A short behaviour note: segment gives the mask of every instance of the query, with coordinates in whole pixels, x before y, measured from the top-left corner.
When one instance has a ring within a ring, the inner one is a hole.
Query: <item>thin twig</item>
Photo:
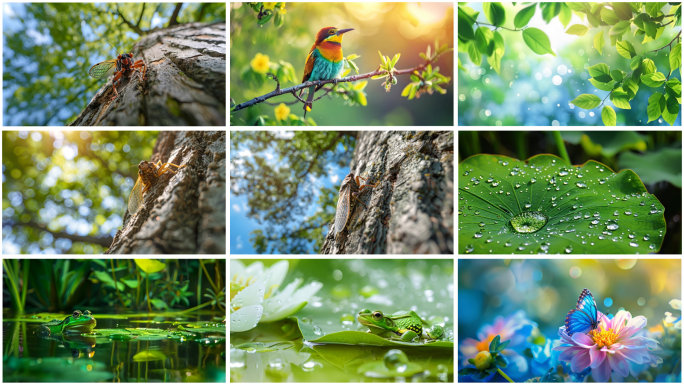
[[[652,52],[656,52],[661,50],[667,47],[670,47],[671,50],[671,45],[680,37],[681,33],[681,31],[679,31],[677,35],[667,44],[662,47],[659,48],[651,51]]]
[[[495,29],[501,28],[506,30],[513,31],[523,31],[523,29],[512,29],[507,27],[501,26],[497,26],[490,24],[482,22],[475,21],[475,23],[479,25],[483,25],[488,26],[495,27]]]

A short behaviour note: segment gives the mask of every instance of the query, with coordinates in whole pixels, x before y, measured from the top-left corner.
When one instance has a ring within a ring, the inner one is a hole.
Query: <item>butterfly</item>
[[[598,312],[596,303],[590,291],[584,288],[579,297],[575,308],[570,310],[566,316],[565,323],[567,335],[571,336],[574,333],[578,332],[585,333],[598,327]]]

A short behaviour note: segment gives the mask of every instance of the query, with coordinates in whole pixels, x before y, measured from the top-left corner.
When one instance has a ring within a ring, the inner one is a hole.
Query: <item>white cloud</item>
[[[241,212],[241,207],[237,204],[233,204],[232,207],[235,212]]]

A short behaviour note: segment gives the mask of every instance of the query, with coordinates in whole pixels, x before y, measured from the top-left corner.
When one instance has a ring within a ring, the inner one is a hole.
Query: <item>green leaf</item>
[[[655,73],[657,70],[655,63],[650,59],[647,58],[642,60],[641,65],[642,71],[644,74],[648,74]],[[632,68],[635,69],[637,68]]]
[[[630,22],[626,20],[616,23],[610,30],[610,35],[620,38],[622,37],[622,35],[630,29]]]
[[[158,260],[154,259],[135,259],[135,262],[138,267],[146,273],[150,274],[162,271],[166,266],[166,264]]]
[[[622,109],[631,109],[631,105],[629,103],[629,94],[620,87],[618,87],[612,91],[610,95],[610,99],[613,103],[615,107]]]
[[[458,9],[458,37],[462,40],[466,41],[473,40],[475,36],[473,29],[474,20],[459,6]]]
[[[662,112],[662,117],[669,125],[673,126],[675,122],[681,108],[681,105],[677,102],[676,98],[670,96],[666,94],[664,97],[665,99],[665,107]]]
[[[680,68],[681,64],[681,43],[677,43],[677,44],[673,46],[669,55],[670,75],[675,69]]]
[[[561,8],[560,3],[554,2],[546,2],[541,4],[542,10],[542,17],[547,24],[556,16],[560,13]]]
[[[614,88],[615,82],[616,81],[605,82],[601,82],[597,80],[594,78],[590,78],[589,80],[592,85],[598,89],[605,91],[610,91]]]
[[[536,3],[532,5],[522,9],[516,15],[514,19],[514,26],[519,29],[527,25],[531,19],[534,15],[536,10]]]
[[[493,32],[489,28],[483,27],[479,27],[475,32],[475,43],[477,47],[481,54],[486,55],[490,55],[493,49],[493,45],[489,46],[493,39]]]
[[[572,102],[575,106],[585,109],[592,109],[596,107],[601,103],[601,99],[597,96],[592,94],[581,94],[575,98]]]
[[[641,59],[639,56],[635,56],[630,62],[630,69],[635,70],[640,67]]]
[[[627,41],[618,41],[616,44],[617,53],[623,57],[630,59],[636,55],[636,52],[632,44]]]
[[[547,53],[555,55],[551,48],[549,39],[547,35],[541,30],[533,27],[529,27],[524,29],[522,33],[524,41],[531,50],[537,54],[542,55]]]
[[[612,6],[612,7],[614,11],[617,16],[618,17],[623,20],[628,20],[632,18],[632,10],[630,6],[630,3],[624,2],[613,2],[609,4]]]
[[[481,55],[475,43],[476,42],[472,42],[468,44],[467,51],[470,58],[473,63],[478,66],[481,64]]]
[[[608,65],[604,63],[600,63],[594,65],[587,68],[589,75],[596,79],[597,81],[604,82],[608,82],[612,80],[612,78],[610,75],[610,69]]]
[[[656,120],[660,117],[662,112],[665,107],[665,101],[661,93],[655,92],[649,97],[648,102],[647,110],[648,118],[648,122]]]
[[[578,24],[574,24],[567,29],[565,33],[580,36],[584,35],[588,31],[588,27],[584,25]]]
[[[657,150],[640,153],[636,153],[629,151],[621,153],[618,160],[618,164],[621,169],[631,169],[638,173],[645,184],[653,184],[658,182],[667,181],[679,188],[682,187],[682,148],[673,148],[663,147]]]
[[[666,85],[666,90],[667,90],[673,94],[677,98],[681,97],[681,83],[679,79],[674,78],[669,80],[668,80],[665,85]]]
[[[494,33],[493,43],[492,44],[494,48],[492,53],[487,59],[488,62],[497,73],[500,74],[501,65],[501,61],[503,56],[505,52],[505,48],[503,39],[501,35],[497,30]]]
[[[628,78],[624,80],[622,84],[622,88],[626,91],[628,95],[628,99],[630,100],[634,98],[638,91],[639,87],[638,83],[632,78]]]
[[[666,80],[665,74],[658,72],[654,72],[656,73],[642,74],[640,78],[643,83],[648,86],[654,88],[660,87]]]
[[[505,156],[481,154],[469,157],[459,164],[458,221],[459,253],[490,254],[533,253],[628,254],[657,252],[663,241],[665,230],[664,208],[655,196],[650,195],[637,175],[631,169],[615,173],[605,165],[591,160],[580,166],[570,166],[557,156],[541,155],[522,161]]]
[[[602,119],[603,122],[605,126],[615,126],[617,121],[616,120],[616,112],[611,107],[607,105],[603,107],[601,115]]]
[[[602,55],[602,50],[604,43],[603,34],[603,30],[600,30],[595,36],[593,41],[593,45],[597,52]]]
[[[646,2],[644,5],[647,13],[652,17],[657,17],[659,12],[661,9],[666,3],[664,2]]]
[[[658,28],[656,24],[656,23],[646,20],[644,22],[644,28],[645,34],[651,38],[651,39],[655,39],[657,34],[657,30]]]
[[[624,76],[625,73],[623,71],[616,69],[612,70],[611,69],[610,74],[611,78],[617,82],[619,82],[623,80]]]
[[[610,8],[602,7],[600,13],[601,20],[603,20],[606,24],[611,25],[617,24],[616,23],[620,20],[613,10],[609,9]]]
[[[498,2],[486,2],[482,3],[483,11],[485,15],[492,25],[497,26],[501,26],[505,21],[505,10],[502,4]]]
[[[560,12],[558,18],[565,29],[571,20],[572,16],[572,10],[564,3],[560,3]]]

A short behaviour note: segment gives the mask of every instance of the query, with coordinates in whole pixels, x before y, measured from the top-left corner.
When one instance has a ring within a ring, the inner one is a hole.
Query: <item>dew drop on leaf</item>
[[[519,233],[533,233],[539,230],[544,227],[548,220],[547,216],[540,212],[523,212],[511,218],[510,223],[514,230]],[[526,209],[529,204],[526,204]]]

